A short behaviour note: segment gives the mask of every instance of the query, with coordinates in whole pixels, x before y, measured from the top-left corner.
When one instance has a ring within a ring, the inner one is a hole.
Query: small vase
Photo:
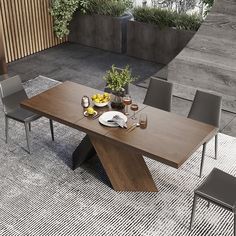
[[[111,107],[114,109],[120,110],[124,109],[123,98],[125,94],[125,90],[123,88],[123,90],[118,92],[114,91],[110,92],[112,93],[111,100]]]

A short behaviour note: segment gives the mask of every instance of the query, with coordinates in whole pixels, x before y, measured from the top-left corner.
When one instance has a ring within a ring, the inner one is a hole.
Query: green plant
[[[200,26],[202,22],[202,18],[196,15],[189,15],[185,13],[177,13],[177,12],[165,9],[149,7],[138,7],[133,9],[134,20],[138,21],[157,25],[161,28],[166,27],[174,27],[178,29],[192,30],[197,31]]]
[[[115,65],[112,65],[111,69],[106,72],[106,74],[103,79],[107,82],[107,87],[111,89],[114,92],[122,92],[127,85],[135,80],[136,80],[136,78],[132,76],[132,72],[130,69],[129,65],[126,66],[125,69],[121,70],[116,68]]]
[[[188,15],[184,13],[180,13],[174,20],[175,23],[174,24],[176,28],[181,29],[196,31],[198,30],[201,25],[203,21],[203,19],[197,15],[196,14]]]
[[[206,16],[208,12],[209,12],[212,7],[214,3],[214,0],[201,0],[203,4],[204,4],[206,8],[204,12],[204,16]]]
[[[79,8],[81,12],[86,13],[87,8],[89,1],[90,0],[52,0],[51,4],[51,8],[49,9],[50,13],[54,18],[54,31],[57,37],[59,38],[63,38],[64,36],[69,34],[69,30],[68,27],[73,15],[75,11]]]
[[[54,32],[58,38],[62,38],[70,33],[68,27],[75,11],[78,9],[80,13],[85,14],[91,14],[108,15],[116,17],[124,14],[127,9],[132,7],[132,0],[52,0],[51,4],[51,8],[49,10],[54,19]]]
[[[87,14],[90,14],[107,15],[115,17],[122,16],[125,12],[128,9],[132,7],[132,1],[130,0],[90,0],[90,1],[87,8]]]

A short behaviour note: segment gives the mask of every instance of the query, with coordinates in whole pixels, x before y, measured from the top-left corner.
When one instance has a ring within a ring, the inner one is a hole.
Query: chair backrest
[[[4,111],[6,114],[11,111],[19,107],[21,102],[22,101],[28,98],[24,89],[21,83],[21,80],[19,76],[15,76],[4,80],[0,82],[0,93],[4,109]]]
[[[3,98],[20,91],[20,90],[24,90],[22,84],[21,85],[21,80],[19,76],[17,76],[19,75],[12,77],[4,80],[0,82],[0,89],[1,97]]]
[[[189,113],[187,118],[189,118],[203,122],[214,126],[219,127],[220,123],[221,109],[222,101],[222,97],[217,95],[197,90],[195,95],[194,100]]]
[[[160,109],[167,111],[171,111],[172,95],[173,88],[173,84],[164,80],[162,80],[151,78],[147,92],[144,100],[144,104]]]

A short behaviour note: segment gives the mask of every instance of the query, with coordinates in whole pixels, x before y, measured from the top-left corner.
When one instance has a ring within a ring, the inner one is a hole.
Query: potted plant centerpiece
[[[106,82],[106,91],[110,92],[112,94],[111,99],[111,107],[115,109],[123,109],[124,105],[122,99],[127,92],[128,94],[128,88],[129,84],[135,80],[136,78],[132,76],[132,72],[128,64],[124,69],[120,69],[112,65],[111,69],[107,71],[105,77],[104,75],[104,79]]]

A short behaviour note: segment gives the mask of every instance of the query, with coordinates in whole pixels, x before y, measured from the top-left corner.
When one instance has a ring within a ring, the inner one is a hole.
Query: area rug
[[[100,174],[99,166],[92,162],[87,163],[74,171],[70,170],[71,154],[84,136],[84,133],[78,131],[55,122],[55,142],[51,142],[49,123],[46,118],[42,118],[32,124],[31,138],[32,142],[32,154],[30,155],[24,150],[26,146],[24,128],[21,124],[11,121],[9,144],[5,144],[4,135],[4,121],[2,111],[0,117],[0,196],[0,235],[104,235],[170,236],[195,235],[193,236],[228,235],[233,235],[233,214],[213,205],[208,208],[206,203],[200,200],[197,206],[196,217],[192,233],[188,230],[194,189],[198,186],[214,167],[221,169],[236,176],[236,139],[222,134],[219,135],[219,160],[214,160],[214,142],[210,142],[207,146],[207,154],[203,171],[204,175],[202,179],[198,177],[201,154],[201,148],[196,152],[178,170],[147,158],[145,160],[159,190],[157,193],[127,192],[116,192],[107,185]],[[27,91],[31,96],[59,83],[41,76],[24,84]]]

